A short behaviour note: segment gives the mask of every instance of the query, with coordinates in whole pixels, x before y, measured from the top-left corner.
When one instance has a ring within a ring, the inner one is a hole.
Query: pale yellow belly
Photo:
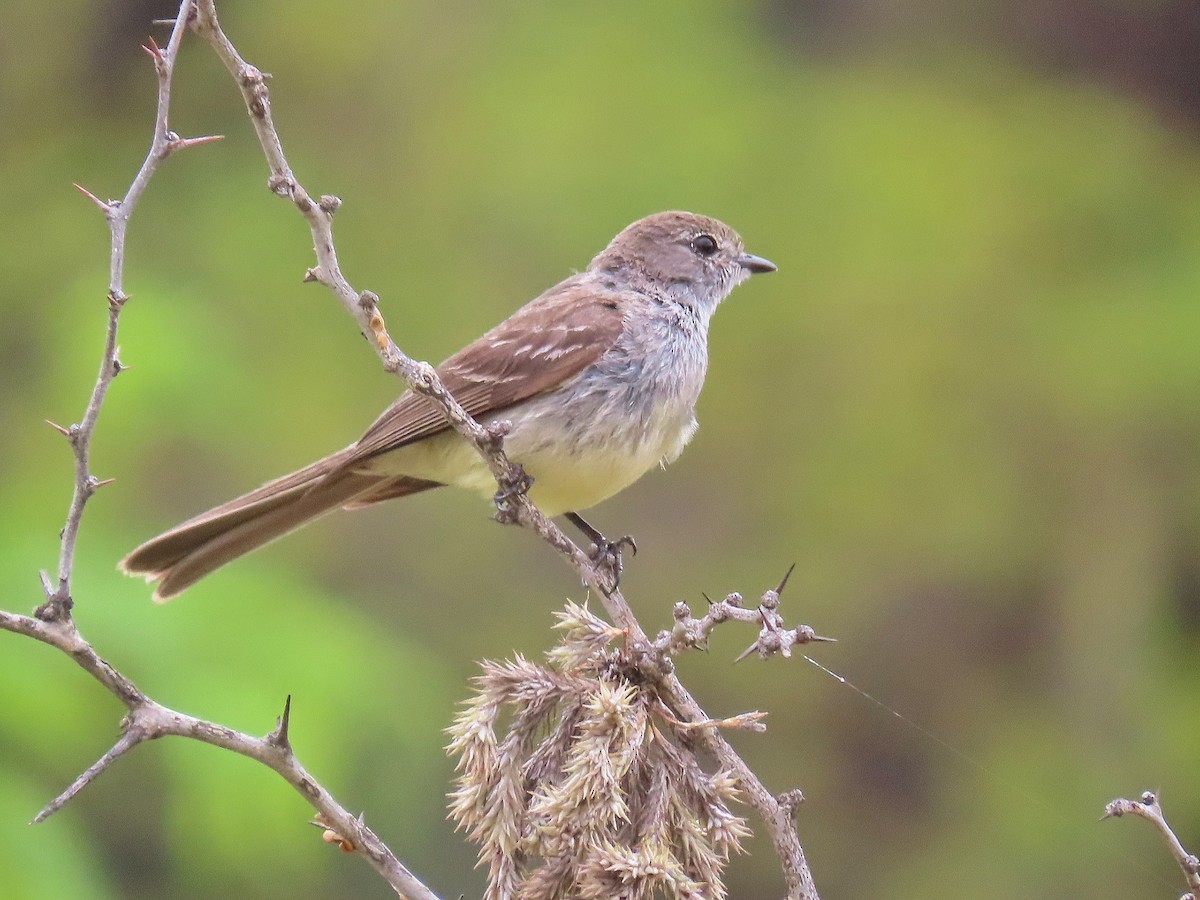
[[[690,436],[692,429],[687,428],[672,435],[641,443],[635,448],[599,445],[583,453],[559,453],[545,448],[533,449],[511,446],[506,447],[512,459],[520,463],[534,480],[528,496],[545,514],[553,516],[589,508],[627,487],[656,465],[674,458]],[[447,431],[372,459],[363,468],[373,472],[414,477],[453,485],[471,490],[489,499],[497,492],[496,482],[477,452],[458,433]]]

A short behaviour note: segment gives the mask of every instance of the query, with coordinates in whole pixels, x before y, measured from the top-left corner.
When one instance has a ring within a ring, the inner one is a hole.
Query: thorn
[[[180,138],[177,135],[169,139],[165,147],[166,152],[169,153],[185,149],[191,147],[223,140],[225,135],[209,135],[191,138]]]
[[[64,436],[68,438],[72,437],[72,430],[64,427],[48,419],[43,420],[54,429]]]
[[[93,477],[90,482],[92,489],[95,490],[113,483],[117,480],[115,477],[105,478],[107,479],[97,480]]]
[[[713,606],[714,602],[705,591],[701,591],[701,595],[705,600],[709,606]]]
[[[46,570],[38,570],[44,593],[48,599],[56,593],[49,575]]]
[[[163,60],[163,53],[152,36],[148,37],[149,46],[142,44],[142,49],[155,60],[156,63],[161,63]]]
[[[736,664],[744,660],[760,648],[757,641],[752,644],[733,661]]]
[[[796,566],[796,563],[792,563],[779,584],[775,589],[776,595],[781,594]]]
[[[111,204],[102,200],[78,183],[73,183],[73,187],[75,188],[102,210],[106,212],[111,208]]]
[[[277,173],[271,175],[268,179],[268,188],[277,195],[283,197],[290,197],[295,190],[296,185],[290,177],[286,175]]]
[[[282,715],[277,721],[275,730],[272,734],[268,736],[268,740],[271,744],[285,749],[289,749],[289,739],[288,735],[290,719],[290,708],[292,696],[290,693],[286,696],[285,705]]]

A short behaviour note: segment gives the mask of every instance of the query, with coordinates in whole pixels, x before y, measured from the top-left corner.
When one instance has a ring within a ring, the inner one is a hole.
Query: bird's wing
[[[439,365],[436,370],[448,390],[471,416],[479,420],[531,397],[553,389],[584,369],[613,345],[623,329],[622,295],[582,285],[576,277],[555,286]],[[349,465],[442,431],[449,426],[441,407],[430,398],[408,391],[382,414],[351,449]]]

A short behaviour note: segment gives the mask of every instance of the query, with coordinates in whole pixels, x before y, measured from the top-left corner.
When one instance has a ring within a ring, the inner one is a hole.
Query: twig
[[[810,625],[800,625],[790,629],[784,627],[784,618],[778,613],[779,597],[795,566],[788,569],[777,588],[765,590],[756,609],[745,608],[741,594],[734,592],[714,604],[710,599],[708,612],[700,619],[693,617],[689,605],[683,601],[677,602],[673,608],[674,626],[670,631],[660,631],[653,643],[654,648],[665,656],[674,656],[687,649],[706,647],[710,635],[717,625],[730,620],[759,623],[760,629],[759,638],[736,658],[734,662],[739,662],[754,652],[764,659],[777,653],[788,658],[794,645],[816,642],[835,642],[835,639],[818,635]]]
[[[1129,814],[1148,820],[1157,828],[1184,874],[1189,891],[1182,895],[1178,900],[1197,900],[1200,896],[1200,858],[1187,851],[1168,823],[1155,793],[1146,790],[1137,801],[1119,797],[1106,805],[1103,818],[1114,818]]]

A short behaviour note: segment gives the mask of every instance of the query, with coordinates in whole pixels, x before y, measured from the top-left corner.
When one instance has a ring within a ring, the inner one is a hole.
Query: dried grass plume
[[[486,900],[552,900],[556,898],[725,898],[722,874],[729,857],[749,833],[744,819],[731,812],[728,804],[737,798],[735,779],[727,771],[705,772],[650,681],[642,676],[623,650],[623,633],[579,605],[568,602],[557,627],[564,634],[543,665],[518,657],[506,662],[485,662],[476,689],[449,729],[448,752],[457,757],[456,789],[451,793],[450,816],[480,847],[480,864],[489,867]]]

